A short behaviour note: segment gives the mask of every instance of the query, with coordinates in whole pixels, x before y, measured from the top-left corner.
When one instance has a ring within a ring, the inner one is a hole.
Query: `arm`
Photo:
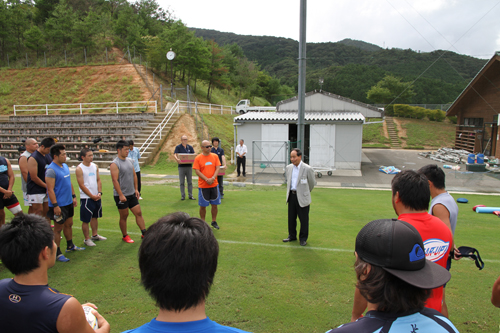
[[[97,200],[93,197],[97,197],[93,195],[92,194],[88,188],[84,185],[84,181],[83,172],[81,168],[82,167],[77,167],[75,171],[76,178],[80,189],[88,196],[93,200]]]
[[[37,162],[34,158],[30,158],[29,160],[28,158],[28,171],[30,175],[31,180],[41,187],[46,188],[47,188],[46,184],[39,178],[37,173],[38,171],[37,166],[38,168],[38,164]]]
[[[56,325],[58,332],[65,333],[110,333],[110,325],[97,311],[93,311],[93,314],[97,317],[99,329],[94,331],[87,322],[85,316],[82,306],[74,297],[72,297],[66,301],[59,314]]]
[[[433,206],[432,211],[432,215],[437,217],[449,228],[450,232],[452,231],[451,226],[450,219],[450,214],[448,210],[444,205],[441,204],[437,204]],[[456,258],[458,254],[459,255],[458,249],[456,249],[455,245],[453,240],[452,239],[452,244],[450,244],[450,252],[452,251],[454,252],[452,258],[456,259],[456,260],[461,257]]]
[[[22,176],[25,182],[27,183],[28,179],[28,160],[26,156],[21,156],[19,160],[19,166],[21,173]]]
[[[493,286],[491,300],[492,304],[497,307],[500,307],[500,276],[495,282]]]
[[[180,160],[178,156],[178,153],[177,146],[174,152],[174,158],[178,164],[180,164]]]
[[[111,163],[110,167],[110,171],[113,185],[115,190],[119,196],[120,203],[121,202],[125,202],[127,201],[121,190],[118,180],[119,174],[119,170],[116,164],[115,163]]]
[[[225,155],[222,155],[221,159],[222,157],[222,164],[221,168],[226,168],[226,160]]]
[[[367,307],[367,303],[366,299],[362,296],[358,288],[356,288],[355,291],[353,303],[353,308],[351,316],[351,322],[353,322],[360,318],[366,309]]]
[[[55,178],[46,177],[47,187],[47,192],[51,202],[53,205],[57,204],[57,200],[54,189],[55,185]],[[54,208],[54,214],[57,215],[61,215],[61,210],[59,206],[55,207]]]
[[[72,195],[73,203],[73,207],[77,207],[77,200],[75,192],[73,186],[73,184],[71,184]]]
[[[196,174],[198,177],[206,182],[210,185],[213,183],[214,179],[215,178],[209,178],[203,174],[200,170],[196,169],[194,169]],[[217,175],[218,171],[219,167],[217,167],[216,172]]]
[[[133,175],[134,179],[134,184],[135,194],[138,200],[140,198],[140,194],[138,190],[138,180],[137,175],[134,171]]]
[[[96,167],[96,179],[98,187],[98,195],[97,193],[98,199],[96,201],[101,199],[102,195],[102,185],[99,172],[99,168]]]
[[[310,167],[308,167],[307,177],[308,183],[309,188],[310,192],[312,191],[316,184],[316,180],[314,174],[314,170]]]

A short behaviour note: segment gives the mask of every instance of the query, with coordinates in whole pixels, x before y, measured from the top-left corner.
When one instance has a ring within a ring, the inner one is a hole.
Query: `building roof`
[[[324,111],[320,112],[304,112],[305,121],[311,123],[347,122],[346,121],[363,123],[365,118],[360,112],[329,112]],[[287,123],[296,122],[298,119],[298,112],[249,112],[234,118],[234,122],[282,122]]]
[[[325,110],[323,109],[307,109],[312,107],[317,108],[318,105],[313,106],[306,103],[306,111],[335,111],[333,112],[346,111],[361,112],[365,113],[363,109],[372,111],[370,112],[376,111],[375,116],[383,116],[383,110],[372,105],[366,104],[355,100],[331,93],[321,90],[315,90],[305,94],[306,100],[314,95],[321,95],[338,101],[343,103],[341,110],[337,109],[337,110],[331,108],[334,105],[327,104],[326,107],[331,109]],[[298,96],[285,100],[281,101],[277,103],[276,108],[278,112],[285,112],[292,111],[288,109],[290,108],[285,108],[284,105],[292,103],[295,105],[298,101]],[[280,111],[284,107],[284,111]]]
[[[483,98],[479,94],[474,87],[478,82],[488,71],[492,67],[495,62],[500,61],[500,51],[497,51],[493,56],[483,67],[470,82],[467,86],[457,98],[448,110],[446,114],[448,116],[455,116],[459,113],[460,109],[460,104],[466,100],[466,97],[472,98],[476,97],[479,98]],[[497,110],[492,110],[496,113],[500,112]]]

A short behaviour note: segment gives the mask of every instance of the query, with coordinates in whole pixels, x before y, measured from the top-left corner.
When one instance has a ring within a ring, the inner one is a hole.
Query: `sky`
[[[364,41],[385,48],[411,49],[415,51],[430,52],[438,49],[447,50],[484,59],[490,59],[496,51],[500,51],[500,0],[308,0],[307,3],[306,42],[311,43],[336,42],[347,38]],[[175,0],[156,0],[162,8],[170,10],[175,17],[191,28],[203,28],[244,35],[284,37],[299,41],[300,25],[300,0]]]

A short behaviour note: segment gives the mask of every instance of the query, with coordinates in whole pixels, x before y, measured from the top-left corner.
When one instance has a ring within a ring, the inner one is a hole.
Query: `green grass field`
[[[217,220],[222,229],[214,231],[220,245],[219,265],[214,284],[207,301],[207,315],[217,322],[253,332],[324,332],[350,319],[355,279],[353,269],[355,236],[362,226],[374,219],[395,217],[390,201],[391,195],[389,191],[380,191],[318,188],[313,191],[310,219],[310,236],[307,247],[300,247],[297,242],[286,244],[280,241],[287,236],[287,215],[284,187],[249,186],[240,188],[230,185],[225,188],[225,197]],[[103,217],[100,221],[100,234],[109,238],[82,252],[68,254],[69,263],[57,263],[49,272],[49,284],[60,291],[74,295],[81,303],[93,301],[112,326],[112,333],[139,326],[156,316],[158,309],[141,286],[136,253],[140,244],[140,233],[131,215],[129,219],[129,233],[136,243],[128,244],[122,242],[118,226],[118,214],[113,200],[110,176],[103,175]],[[464,259],[453,263],[451,280],[446,288],[450,318],[460,332],[498,332],[499,311],[490,304],[491,286],[500,273],[499,218],[492,214],[476,214],[470,209],[477,204],[492,206],[498,205],[498,196],[462,195],[453,196],[469,198],[469,204],[461,205],[456,237],[457,244],[478,247],[486,267],[480,272],[472,261]],[[174,183],[161,183],[162,179],[144,178],[141,205],[147,226],[163,215],[176,211],[184,211],[194,216],[198,215],[197,201],[181,201],[178,186]],[[74,240],[77,245],[84,245],[77,212],[74,227]],[[13,277],[2,265],[0,269],[0,278]],[[19,177],[14,187],[17,194],[21,193]]]

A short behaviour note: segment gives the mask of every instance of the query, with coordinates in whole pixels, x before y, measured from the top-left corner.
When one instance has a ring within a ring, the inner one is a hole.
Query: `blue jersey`
[[[57,320],[62,307],[72,295],[62,294],[46,285],[21,285],[17,283],[12,279],[4,279],[0,281],[0,314],[1,332],[58,332],[57,327]]]
[[[326,333],[375,333],[379,332],[390,333],[421,333],[425,332],[442,333],[459,333],[450,320],[436,310],[428,308],[424,308],[423,310],[411,313],[399,314],[392,314],[376,311],[368,311],[365,316],[359,319],[355,322],[345,324],[335,329],[329,331]]]
[[[239,329],[221,325],[212,321],[208,317],[202,320],[189,322],[162,322],[155,319],[135,329],[122,332],[124,333],[128,332],[131,333],[154,333],[158,332],[167,333],[172,333],[176,332],[181,333],[249,333]]]
[[[67,164],[63,163],[62,167],[53,162],[47,167],[46,178],[55,178],[55,182],[54,191],[56,196],[57,204],[61,207],[69,205],[73,203],[72,192],[72,187],[69,168],[68,168]],[[49,196],[49,202],[48,200],[49,207],[53,207],[53,203],[51,201]]]

